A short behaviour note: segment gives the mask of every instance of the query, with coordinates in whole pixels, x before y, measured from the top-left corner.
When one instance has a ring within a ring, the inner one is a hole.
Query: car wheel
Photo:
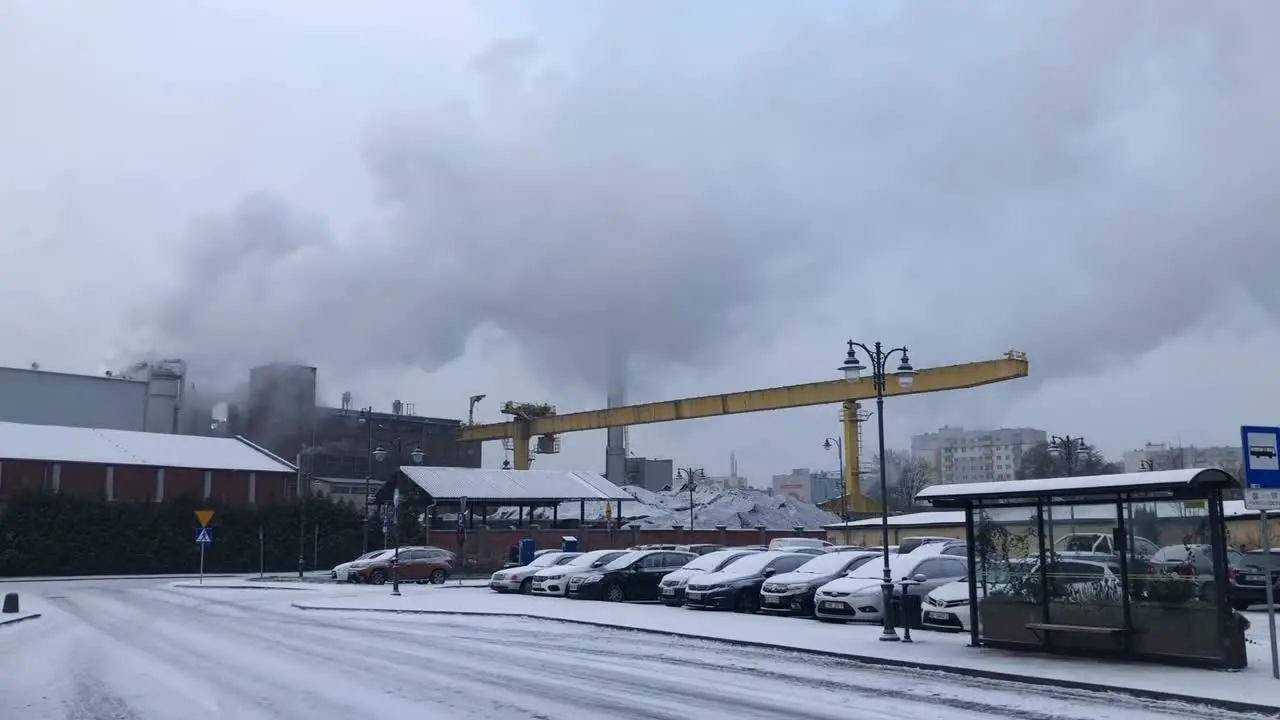
[[[609,585],[605,592],[606,599],[611,602],[624,602],[624,594],[622,588],[617,585]]]
[[[441,569],[436,569],[429,575],[429,582],[432,584],[444,584],[447,578],[445,571]]]
[[[374,570],[369,577],[370,584],[378,585],[382,585],[386,583],[387,577],[384,571],[380,570]]]
[[[758,611],[759,607],[759,598],[751,592],[743,591],[738,594],[735,598],[734,607],[734,612],[745,613],[754,613]]]
[[[527,578],[521,582],[519,590],[522,594],[530,594],[532,591],[532,578]]]

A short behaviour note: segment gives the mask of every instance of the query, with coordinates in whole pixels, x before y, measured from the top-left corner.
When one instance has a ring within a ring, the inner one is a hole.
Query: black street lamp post
[[[369,518],[371,503],[372,466],[374,449],[373,440],[374,434],[373,410],[372,406],[359,410],[359,423],[366,427],[366,458],[365,485],[363,503],[362,554],[368,554],[369,536]]]
[[[705,470],[699,468],[682,468],[677,471],[677,478],[683,478],[686,483],[689,495],[690,506],[689,507],[689,530],[692,532],[694,528],[694,497],[695,481],[706,478]]]
[[[1060,458],[1063,462],[1067,477],[1073,477],[1078,467],[1077,463],[1087,462],[1091,454],[1091,448],[1082,437],[1052,435],[1047,445],[1047,452],[1051,458]],[[1074,505],[1069,507],[1070,519],[1070,528],[1072,533],[1076,532]],[[1050,537],[1052,537],[1052,525],[1049,525]]]
[[[395,464],[396,469],[392,474],[393,492],[393,504],[390,527],[392,532],[392,540],[394,549],[391,561],[392,591],[392,596],[400,596],[398,562],[399,551],[398,514],[400,494],[399,481],[400,474],[399,467],[403,458],[403,447],[401,439],[397,433],[393,441]],[[372,453],[375,460],[381,463],[387,458],[388,451],[380,445]],[[414,464],[419,464],[423,461],[425,453],[418,447],[409,452]]]
[[[824,442],[824,448],[830,450],[833,446],[836,449],[838,458],[838,467],[841,484],[841,517],[842,523],[848,523],[849,519],[848,510],[848,493],[843,456],[843,445],[841,439],[828,437]],[[847,533],[848,528],[844,526],[843,530]]]
[[[905,346],[885,350],[879,341],[870,347],[849,339],[845,363],[839,368],[848,381],[855,381],[867,367],[860,362],[856,352],[857,347],[868,355],[876,395],[877,411],[882,538],[883,548],[882,605],[883,627],[880,641],[895,642],[900,640],[895,630],[892,604],[894,585],[890,564],[890,547],[887,471],[885,460],[884,414],[883,407],[887,378],[887,364],[896,353],[901,355],[900,363],[892,374],[896,376],[899,387],[905,390],[910,387],[917,373],[909,362],[908,352]]]

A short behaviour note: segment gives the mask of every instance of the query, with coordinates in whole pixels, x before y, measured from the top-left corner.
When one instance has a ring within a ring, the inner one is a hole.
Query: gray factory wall
[[[147,383],[140,381],[9,368],[0,368],[0,421],[39,424],[140,431],[148,429],[147,410]]]

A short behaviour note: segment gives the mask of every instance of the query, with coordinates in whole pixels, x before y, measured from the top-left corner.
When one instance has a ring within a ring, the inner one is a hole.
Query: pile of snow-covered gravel
[[[791,529],[799,525],[807,529],[818,529],[824,525],[839,522],[839,517],[816,506],[783,496],[774,496],[763,490],[751,488],[726,489],[700,484],[693,490],[694,529],[712,529],[722,524],[731,529],[755,528],[762,525],[773,530]],[[636,500],[622,502],[622,517],[625,524],[666,528],[674,525],[689,526],[689,492],[671,491],[653,492],[637,486],[622,486]],[[605,502],[586,502],[585,521],[601,521],[605,516]],[[557,517],[561,519],[578,519],[580,503],[567,501],[558,508]],[[491,519],[515,519],[519,513],[518,508],[502,508],[489,515]],[[551,509],[540,509],[534,514],[535,520],[551,519]]]

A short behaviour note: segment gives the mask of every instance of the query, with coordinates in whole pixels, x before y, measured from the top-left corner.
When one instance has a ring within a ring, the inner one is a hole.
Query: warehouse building
[[[294,465],[241,438],[202,437],[128,431],[0,422],[0,501],[27,492],[62,493],[73,497],[111,501],[163,502],[180,498],[206,500],[223,505],[242,506],[283,502],[296,496],[297,474]]]

